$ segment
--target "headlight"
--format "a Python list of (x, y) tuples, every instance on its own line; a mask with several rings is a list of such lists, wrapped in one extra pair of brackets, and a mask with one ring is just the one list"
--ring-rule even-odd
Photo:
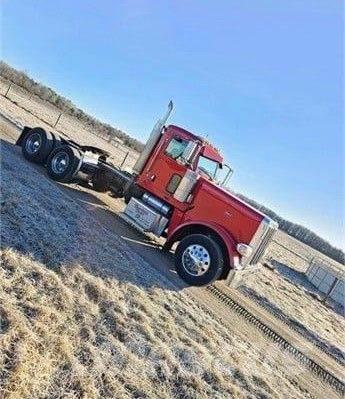
[(253, 249), (249, 245), (242, 243), (238, 243), (236, 248), (239, 254), (245, 257), (249, 257), (252, 253)]

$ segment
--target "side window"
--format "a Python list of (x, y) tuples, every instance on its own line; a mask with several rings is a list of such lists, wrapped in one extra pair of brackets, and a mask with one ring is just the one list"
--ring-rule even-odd
[(178, 138), (172, 138), (168, 145), (166, 149), (165, 154), (176, 160), (178, 158), (181, 156), (188, 143), (188, 141)]
[(180, 182), (182, 178), (180, 175), (176, 174), (174, 174), (170, 179), (168, 185), (167, 184), (166, 189), (170, 194), (174, 194), (179, 185)]

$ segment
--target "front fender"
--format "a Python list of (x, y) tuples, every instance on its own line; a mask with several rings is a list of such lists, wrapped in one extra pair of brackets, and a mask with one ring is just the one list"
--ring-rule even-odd
[(236, 249), (236, 242), (232, 236), (224, 227), (219, 225), (216, 223), (200, 221), (188, 221), (178, 226), (168, 234), (166, 245), (167, 247), (171, 247), (173, 243), (188, 234), (184, 234), (187, 232), (191, 232), (191, 234), (197, 233), (199, 229), (201, 232), (206, 230), (212, 232), (217, 236), (220, 237), (223, 242), (223, 246), (226, 251), (227, 256), (229, 263), (229, 268), (236, 268), (239, 262), (240, 256)]

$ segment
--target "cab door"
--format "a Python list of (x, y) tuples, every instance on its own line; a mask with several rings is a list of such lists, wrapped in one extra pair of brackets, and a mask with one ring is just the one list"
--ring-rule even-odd
[(186, 205), (179, 202), (173, 196), (179, 184), (189, 167), (183, 162), (182, 156), (189, 142), (187, 139), (182, 137), (177, 134), (166, 134), (156, 152), (148, 162), (138, 179), (138, 184), (145, 189), (160, 198), (180, 209), (184, 209)]

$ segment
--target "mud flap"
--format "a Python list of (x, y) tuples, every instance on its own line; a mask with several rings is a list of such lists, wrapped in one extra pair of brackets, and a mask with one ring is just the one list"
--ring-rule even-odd
[(15, 144), (21, 146), (22, 144), (22, 142), (27, 133), (33, 128), (26, 126), (25, 126), (22, 131), (20, 135)]

